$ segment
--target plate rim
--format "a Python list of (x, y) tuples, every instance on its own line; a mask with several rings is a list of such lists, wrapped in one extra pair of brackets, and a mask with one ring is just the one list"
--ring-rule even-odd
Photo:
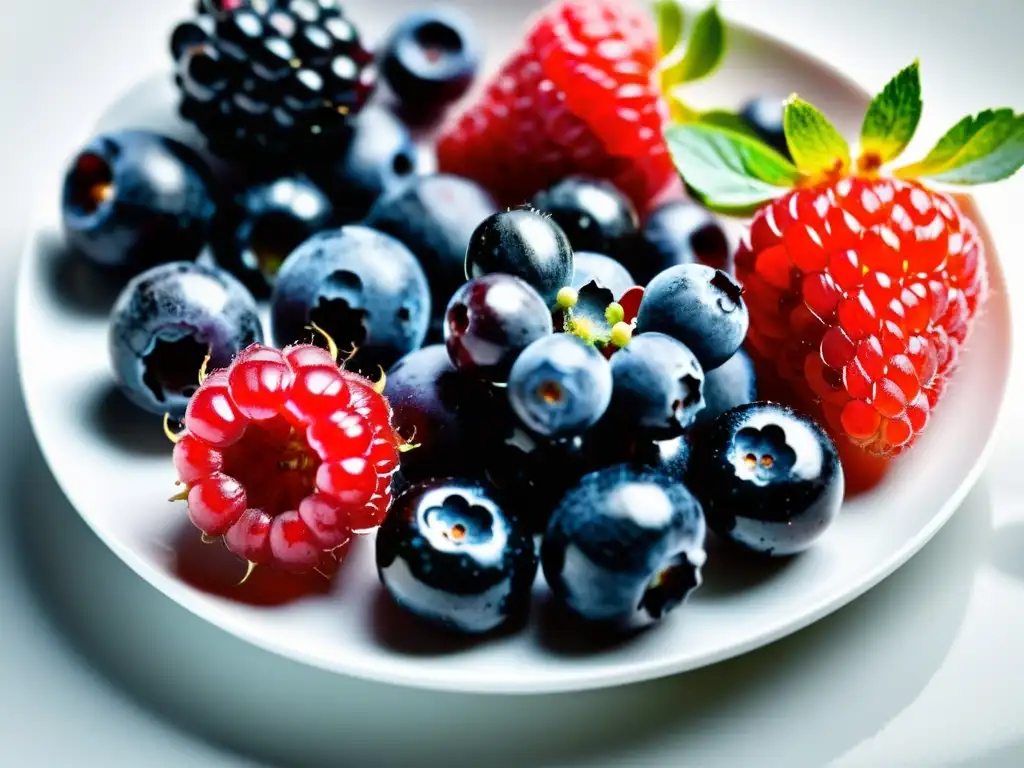
[[(1012, 296), (1008, 290), (1003, 291), (1006, 319), (1005, 327), (1000, 329), (1008, 341), (1004, 364), (1005, 374), (1000, 377), (993, 427), (963, 481), (921, 530), (888, 558), (881, 561), (839, 598), (823, 598), (801, 615), (757, 637), (723, 647), (702, 657), (698, 663), (660, 660), (635, 662), (577, 677), (557, 678), (549, 684), (531, 681), (528, 685), (479, 683), (471, 679), (448, 679), (435, 675), (410, 675), (400, 671), (378, 672), (377, 668), (338, 662), (297, 648), (269, 641), (248, 629), (245, 621), (221, 609), (215, 596), (205, 595), (155, 568), (133, 549), (108, 536), (76, 504), (54, 466), (48, 448), (40, 438), (37, 409), (24, 376), (25, 347), (30, 343), (22, 319), (31, 272), (29, 262), (45, 231), (40, 212), (48, 203), (37, 200), (27, 223), (28, 234), (19, 253), (15, 303), (15, 343), (19, 385), (36, 444), (44, 458), (48, 472), (77, 515), (120, 560), (159, 593), (206, 622), (268, 653), (334, 674), (390, 685), (419, 689), (472, 694), (519, 695), (566, 693), (610, 688), (657, 679), (716, 664), (761, 648), (799, 631), (857, 600), (909, 561), (949, 522), (981, 477), (1004, 426), (1001, 416), (1005, 409), (1015, 356)], [(749, 26), (726, 11), (719, 10), (727, 25), (758, 41), (784, 50), (787, 54), (828, 75), (868, 99), (870, 93), (851, 76), (797, 44)], [(965, 195), (977, 213), (976, 224), (988, 234), (986, 207), (975, 195)], [(1007, 288), (1006, 274), (997, 252), (989, 255), (988, 268), (999, 277), (996, 283)], [(53, 196), (48, 188), (42, 201)], [(135, 86), (129, 84), (122, 96)]]

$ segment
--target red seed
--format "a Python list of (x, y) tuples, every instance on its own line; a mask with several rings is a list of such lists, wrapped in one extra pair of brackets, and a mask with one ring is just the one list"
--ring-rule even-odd
[(250, 509), (245, 511), (224, 535), (225, 545), (230, 552), (243, 559), (258, 565), (268, 564), (272, 559), (269, 536), (272, 519), (268, 513), (259, 509)]
[(844, 291), (851, 291), (861, 286), (863, 282), (863, 274), (857, 253), (853, 249), (835, 253), (829, 258), (829, 272), (838, 286)]
[(797, 223), (785, 231), (783, 240), (785, 248), (792, 262), (800, 269), (805, 272), (814, 272), (823, 270), (827, 266), (828, 259), (822, 243), (821, 237), (809, 224)]
[(859, 441), (865, 441), (875, 436), (881, 423), (881, 417), (877, 411), (866, 403), (860, 400), (851, 400), (843, 407), (841, 417), (843, 430), (852, 438)]
[(298, 509), (298, 515), (313, 534), (323, 550), (332, 550), (345, 544), (350, 540), (352, 533), (349, 517), (349, 512), (328, 496), (318, 493), (309, 496), (302, 500)]
[(916, 398), (920, 390), (920, 383), (912, 361), (905, 355), (897, 355), (889, 358), (886, 376), (896, 384), (902, 392), (908, 403)]
[(373, 429), (366, 419), (355, 413), (339, 411), (328, 417), (318, 419), (309, 426), (306, 434), (309, 445), (323, 461), (330, 461), (336, 459), (365, 456), (369, 450), (373, 439)]
[(314, 569), (319, 562), (322, 550), (313, 533), (300, 517), (297, 511), (288, 511), (274, 518), (270, 527), (269, 542), (274, 561), (282, 569), (297, 573), (305, 573)]
[(179, 480), (186, 485), (191, 485), (220, 471), (223, 465), (223, 455), (217, 450), (189, 434), (184, 434), (175, 445), (173, 452), (173, 463)]
[(826, 365), (840, 371), (853, 358), (856, 352), (856, 348), (852, 341), (848, 338), (841, 328), (834, 327), (827, 330), (822, 339), (820, 347), (821, 358)]
[(300, 367), (296, 372), (286, 405), (287, 412), (299, 423), (309, 423), (335, 412), (347, 409), (351, 402), (349, 389), (337, 368), (325, 367)]
[(904, 414), (889, 420), (886, 424), (884, 430), (884, 439), (891, 445), (895, 447), (899, 447), (908, 443), (912, 438), (914, 433), (912, 425), (908, 416)]
[(884, 417), (894, 419), (902, 415), (906, 411), (907, 398), (895, 383), (888, 379), (883, 379), (873, 385), (872, 403), (876, 410)]
[(832, 318), (842, 294), (830, 276), (824, 273), (806, 275), (802, 282), (802, 292), (805, 304), (809, 310), (822, 320), (827, 322)]
[(245, 432), (248, 421), (235, 405), (229, 395), (228, 388), (211, 377), (199, 389), (190, 400), (186, 410), (185, 425), (189, 432), (197, 438), (216, 448), (226, 448), (239, 441)]
[(191, 487), (188, 496), (188, 510), (190, 518), (195, 526), (208, 535), (215, 536), (224, 534), (241, 516), (246, 508), (247, 502), (245, 489), (232, 477), (221, 474), (214, 474)]
[(317, 486), (320, 491), (350, 510), (365, 505), (372, 497), (378, 481), (377, 473), (371, 464), (364, 458), (350, 458), (341, 461), (324, 463), (319, 467), (316, 477)]
[(251, 420), (261, 420), (274, 418), (279, 414), (288, 394), (293, 375), (281, 351), (264, 347), (260, 347), (247, 352), (230, 367), (228, 380), (231, 398), (241, 413)]
[(871, 379), (880, 379), (885, 375), (886, 359), (880, 342), (877, 338), (872, 336), (859, 342), (857, 346), (856, 355), (863, 369)]

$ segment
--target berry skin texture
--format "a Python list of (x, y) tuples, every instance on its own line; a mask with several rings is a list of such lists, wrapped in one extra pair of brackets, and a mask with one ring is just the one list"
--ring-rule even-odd
[(436, 115), (447, 105), (461, 98), (468, 90), (477, 74), (481, 59), (479, 34), (470, 18), (463, 13), (451, 8), (436, 8), (411, 14), (402, 19), (389, 35), (380, 58), (381, 74), (407, 113), (424, 117)]
[(683, 602), (701, 584), (701, 569), (705, 561), (705, 523), (700, 504), (683, 485), (655, 472), (619, 465), (593, 473), (567, 494), (552, 517), (540, 551), (544, 575), (554, 594), (569, 610), (583, 618), (629, 630), (654, 624)]
[(408, 247), (418, 259), (430, 281), (435, 319), (439, 326), (450, 298), (465, 281), (465, 258), (472, 235), (481, 222), (497, 212), (496, 203), (484, 189), (471, 180), (445, 175), (432, 175), (412, 179), (379, 199), (364, 220), (365, 225), (396, 238)]
[(334, 219), (334, 210), (329, 200), (308, 178), (301, 176), (279, 178), (273, 182), (256, 184), (244, 190), (238, 197), (235, 204), (219, 212), (215, 224), (214, 247), (217, 262), (237, 277), (259, 298), (269, 298), (278, 271), (285, 258), (310, 237), (328, 227)]
[(391, 504), (391, 480), (398, 467), (398, 438), (392, 426), (390, 407), (365, 379), (340, 370), (328, 352), (306, 344), (278, 350), (255, 343), (239, 353), (229, 366), (207, 376), (189, 402), (184, 417), (185, 431), (177, 437), (173, 458), (179, 481), (185, 485), (190, 520), (207, 536), (220, 536), (230, 552), (252, 563), (300, 573), (315, 569), (337, 555), (354, 535), (380, 526)]
[(710, 528), (719, 536), (756, 553), (777, 556), (793, 555), (808, 549), (838, 517), (844, 494), (844, 476), (834, 443), (814, 421), (786, 407), (771, 403), (752, 403), (722, 414), (693, 446), (687, 474), (690, 488), (701, 502)]
[(634, 432), (654, 440), (666, 440), (681, 436), (704, 406), (703, 388), (704, 374), (696, 358), (690, 350), (675, 339), (660, 333), (648, 333), (637, 336), (629, 345), (612, 356), (611, 365), (613, 384), (612, 398), (607, 417), (618, 424), (623, 431)]
[(494, 273), (510, 274), (522, 279), (536, 289), (549, 307), (555, 305), (559, 290), (572, 282), (574, 268), (573, 251), (568, 239), (559, 226), (541, 214), (530, 210), (514, 210), (494, 214), (482, 222), (472, 235), (465, 259), (465, 275), (471, 279)]
[(121, 390), (135, 405), (153, 414), (180, 418), (198, 386), (198, 374), (208, 353), (211, 368), (226, 366), (238, 352), (264, 337), (254, 298), (236, 279), (224, 271), (190, 262), (177, 262), (155, 267), (133, 278), (123, 290), (112, 309), (108, 334), (108, 346), (115, 378)]
[(635, 280), (626, 268), (613, 258), (601, 254), (584, 252), (574, 252), (574, 275), (572, 283), (572, 287), (578, 291), (590, 283), (595, 283), (597, 287), (610, 291), (615, 301), (636, 285)]
[(141, 130), (101, 134), (84, 147), (70, 164), (64, 179), (62, 197), (63, 228), (68, 244), (97, 264), (135, 274), (160, 263), (196, 259), (208, 238), (215, 209), (209, 186), (209, 172), (202, 160), (186, 146), (164, 137)]
[(644, 9), (614, 0), (571, 0), (553, 3), (540, 13), (519, 48), (507, 60), (476, 102), (448, 125), (439, 138), (438, 159), (441, 170), (476, 179), (495, 194), (502, 205), (519, 206), (536, 193), (573, 174), (611, 181), (642, 212), (677, 176), (661, 136), (669, 112), (653, 77), (658, 52), (654, 28)]
[(180, 113), (204, 134), (212, 151), (221, 155), (250, 162), (253, 158), (296, 159), (327, 151), (346, 136), (349, 117), (359, 112), (373, 91), (374, 81), (371, 54), (361, 45), (358, 33), (335, 0), (295, 0), (237, 7), (202, 8), (197, 16), (176, 26), (169, 43), (176, 66), (176, 82), (181, 92)]
[(660, 272), (681, 265), (699, 263), (727, 272), (731, 271), (731, 244), (720, 223), (712, 213), (702, 206), (685, 200), (667, 202), (653, 210), (645, 219), (641, 232), (641, 246), (631, 249), (623, 261), (634, 273), (640, 284), (646, 285)]
[(839, 440), (849, 440), (872, 455), (894, 455), (906, 450), (925, 427), (957, 362), (975, 314), (988, 293), (984, 246), (976, 228), (948, 195), (929, 191), (918, 183), (889, 179), (847, 178), (831, 184), (797, 191), (761, 209), (753, 220), (749, 239), (736, 256), (736, 269), (752, 319), (748, 345), (762, 382), (784, 393), (791, 404), (814, 415)]
[(705, 406), (696, 416), (694, 425), (708, 425), (724, 413), (738, 407), (758, 400), (758, 389), (755, 369), (752, 361), (747, 353), (741, 349), (725, 363), (705, 375), (703, 391)]
[(342, 350), (358, 348), (351, 364), (357, 371), (374, 374), (378, 366), (389, 367), (405, 354), (421, 346), (425, 338), (431, 310), (429, 288), (422, 268), (407, 248), (395, 239), (366, 227), (353, 225), (321, 233), (308, 240), (287, 259), (278, 274), (271, 302), (271, 317), (273, 336), (279, 346), (311, 339), (309, 325), (314, 323), (332, 337)]
[(415, 177), (419, 164), (419, 153), (411, 135), (402, 122), (384, 107), (371, 103), (349, 122), (345, 139), (337, 150), (310, 163), (308, 173), (333, 202), (342, 222), (353, 222), (361, 220), (381, 196), (401, 187)]
[(694, 353), (706, 373), (727, 361), (741, 346), (748, 330), (749, 315), (738, 284), (724, 272), (699, 264), (689, 264), (671, 268), (661, 273), (647, 286), (639, 311), (636, 328), (637, 333), (660, 332), (677, 339)]
[(460, 371), (497, 383), (505, 383), (517, 358), (530, 344), (553, 333), (552, 317), (543, 300), (531, 286), (515, 276), (496, 273), (471, 280), (458, 290), (449, 303), (444, 331), (447, 348), (452, 361)]
[(516, 518), (508, 515), (481, 485), (456, 480), (433, 480), (407, 489), (398, 499), (376, 539), (377, 568), (382, 582), (397, 605), (428, 622), (454, 632), (475, 635), (489, 633), (509, 623), (521, 623), (527, 616), (538, 564), (532, 537)]
[(565, 179), (533, 198), (533, 207), (549, 215), (565, 232), (574, 250), (594, 252), (620, 259), (630, 249), (639, 227), (639, 218), (631, 202), (609, 182), (574, 176)]
[(513, 410), (525, 426), (539, 435), (550, 437), (563, 437), (581, 434), (599, 421), (606, 411), (611, 400), (613, 384), (611, 367), (605, 357), (593, 347), (569, 334), (554, 334), (534, 342), (518, 358), (512, 368), (508, 383), (509, 400)]
[(401, 473), (405, 481), (416, 482), (435, 477), (475, 477), (482, 474), (482, 463), (487, 454), (480, 446), (485, 431), (482, 427), (499, 407), (496, 391), (485, 382), (462, 374), (453, 366), (447, 350), (443, 345), (429, 345), (406, 355), (388, 371), (384, 394), (394, 411), (393, 422), (396, 432), (420, 447), (403, 455)]

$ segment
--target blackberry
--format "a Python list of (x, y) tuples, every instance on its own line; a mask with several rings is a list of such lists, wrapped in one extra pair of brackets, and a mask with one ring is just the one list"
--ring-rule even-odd
[(336, 145), (347, 137), (348, 118), (361, 110), (372, 91), (375, 79), (371, 54), (362, 46), (357, 30), (345, 16), (338, 0), (201, 0), (197, 16), (176, 26), (171, 39), (171, 50), (176, 63), (176, 81), (183, 95), (179, 106), (182, 116), (195, 124), (206, 137), (210, 150), (225, 157), (302, 157)]

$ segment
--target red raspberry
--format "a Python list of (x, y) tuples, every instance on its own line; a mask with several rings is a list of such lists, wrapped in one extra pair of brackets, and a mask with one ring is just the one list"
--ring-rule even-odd
[(180, 482), (185, 485), (190, 519), (206, 536), (221, 536), (230, 552), (256, 565), (272, 565), (295, 572), (311, 571), (348, 542), (352, 535), (378, 527), (391, 507), (391, 479), (399, 464), (398, 438), (392, 427), (390, 406), (367, 379), (340, 369), (331, 355), (317, 346), (299, 345), (281, 351), (256, 344), (243, 351), (227, 369), (208, 375), (190, 402), (185, 417), (185, 431), (177, 438), (172, 459)]
[(518, 51), (511, 56), (477, 102), (443, 131), (437, 147), (440, 169), (477, 180), (507, 205), (520, 205), (538, 191), (573, 173), (609, 180), (629, 196), (642, 212), (677, 176), (661, 134), (668, 112), (654, 74), (658, 46), (651, 22), (636, 6), (613, 0), (570, 0), (553, 4), (539, 15)]
[(836, 436), (844, 436), (873, 455), (902, 453), (923, 430), (957, 361), (973, 318), (987, 291), (985, 251), (976, 227), (948, 195), (934, 192), (916, 182), (893, 179), (844, 178), (840, 181), (795, 191), (759, 210), (752, 223), (748, 242), (742, 245), (735, 264), (751, 317), (748, 345), (762, 375), (793, 395), (800, 406), (813, 409)]

